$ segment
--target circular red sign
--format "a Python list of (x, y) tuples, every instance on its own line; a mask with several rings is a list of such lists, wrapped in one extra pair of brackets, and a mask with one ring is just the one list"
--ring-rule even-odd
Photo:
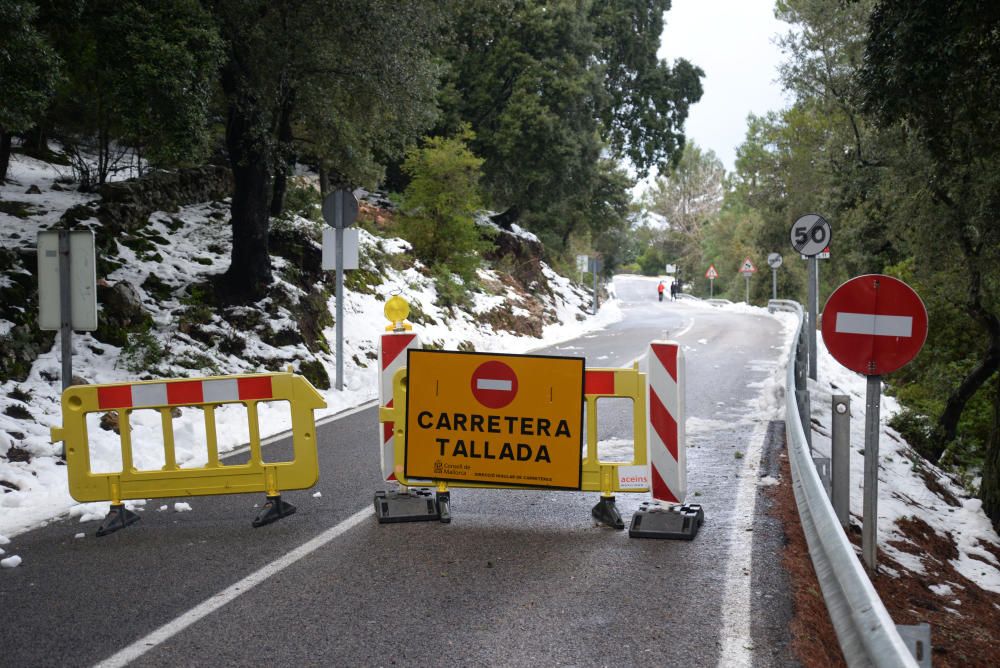
[(502, 408), (511, 403), (516, 396), (518, 388), (518, 382), (517, 377), (512, 368), (503, 362), (492, 360), (483, 363), (473, 372), (471, 380), (471, 391), (476, 400), (484, 406), (495, 409)]
[(828, 350), (835, 359), (847, 368), (866, 375), (880, 375), (897, 370), (913, 359), (923, 346), (927, 333), (927, 313), (922, 301), (915, 291), (902, 281), (886, 275), (872, 274), (857, 277), (845, 282), (832, 293), (823, 309), (822, 322), (822, 336)]

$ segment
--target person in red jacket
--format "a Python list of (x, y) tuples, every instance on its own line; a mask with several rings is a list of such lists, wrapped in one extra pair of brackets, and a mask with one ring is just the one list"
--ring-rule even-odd
[(662, 302), (664, 294), (665, 288), (663, 281), (660, 281), (658, 285), (657, 289), (659, 300), (660, 301)]

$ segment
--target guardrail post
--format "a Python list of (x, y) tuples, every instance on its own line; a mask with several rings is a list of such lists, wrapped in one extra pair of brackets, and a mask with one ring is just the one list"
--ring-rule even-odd
[(832, 431), (831, 448), (832, 470), (832, 504), (836, 515), (841, 525), (846, 528), (849, 523), (850, 494), (849, 489), (850, 467), (850, 397), (846, 395), (832, 395)]
[(928, 623), (924, 622), (913, 625), (901, 625), (897, 624), (896, 628), (899, 633), (901, 638), (921, 668), (931, 668), (931, 629)]

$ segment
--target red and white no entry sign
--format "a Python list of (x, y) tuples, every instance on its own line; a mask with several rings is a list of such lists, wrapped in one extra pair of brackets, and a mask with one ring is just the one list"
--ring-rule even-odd
[(512, 402), (517, 395), (518, 387), (517, 376), (511, 367), (504, 363), (496, 360), (491, 360), (482, 364), (473, 371), (471, 382), (471, 391), (476, 400), (485, 407), (496, 409), (505, 407)]
[(866, 375), (880, 375), (897, 370), (913, 359), (924, 344), (927, 333), (927, 312), (921, 299), (906, 283), (889, 276), (874, 274), (856, 277), (844, 283), (832, 293), (823, 310), (822, 323), (823, 340), (832, 356), (847, 368)]

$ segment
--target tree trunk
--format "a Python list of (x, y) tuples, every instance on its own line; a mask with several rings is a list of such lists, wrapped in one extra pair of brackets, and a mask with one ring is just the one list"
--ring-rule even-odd
[(1000, 368), (1000, 318), (982, 304), (982, 273), (977, 264), (981, 261), (981, 253), (962, 235), (960, 239), (966, 256), (970, 261), (967, 272), (970, 280), (969, 297), (966, 309), (973, 320), (982, 325), (986, 331), (988, 339), (988, 346), (981, 360), (966, 376), (948, 399), (945, 408), (938, 421), (937, 430), (933, 454), (934, 459), (939, 459), (947, 445), (955, 439), (960, 419), (967, 403), (976, 393)]
[(0, 184), (4, 183), (6, 179), (11, 151), (11, 136), (0, 127)]
[(273, 194), (270, 209), (271, 216), (278, 216), (283, 213), (289, 173), (294, 169), (295, 161), (292, 144), (293, 136), (291, 121), (292, 103), (291, 96), (283, 103), (278, 126), (279, 154), (280, 158), (275, 167)]
[(326, 197), (331, 191), (329, 172), (325, 165), (324, 161), (320, 160), (318, 168), (321, 199)]
[(995, 391), (993, 399), (993, 416), (991, 433), (987, 445), (980, 491), (980, 497), (983, 502), (984, 511), (991, 520), (995, 529), (1000, 532), (1000, 374), (997, 374)]
[(264, 297), (272, 281), (271, 264), (268, 247), (270, 197), (272, 192), (271, 176), (265, 138), (259, 135), (260, 124), (253, 111), (253, 105), (235, 101), (230, 108), (226, 131), (226, 142), (234, 180), (234, 189), (231, 206), (232, 244), (231, 264), (224, 277), (224, 300), (233, 303), (248, 303)]

